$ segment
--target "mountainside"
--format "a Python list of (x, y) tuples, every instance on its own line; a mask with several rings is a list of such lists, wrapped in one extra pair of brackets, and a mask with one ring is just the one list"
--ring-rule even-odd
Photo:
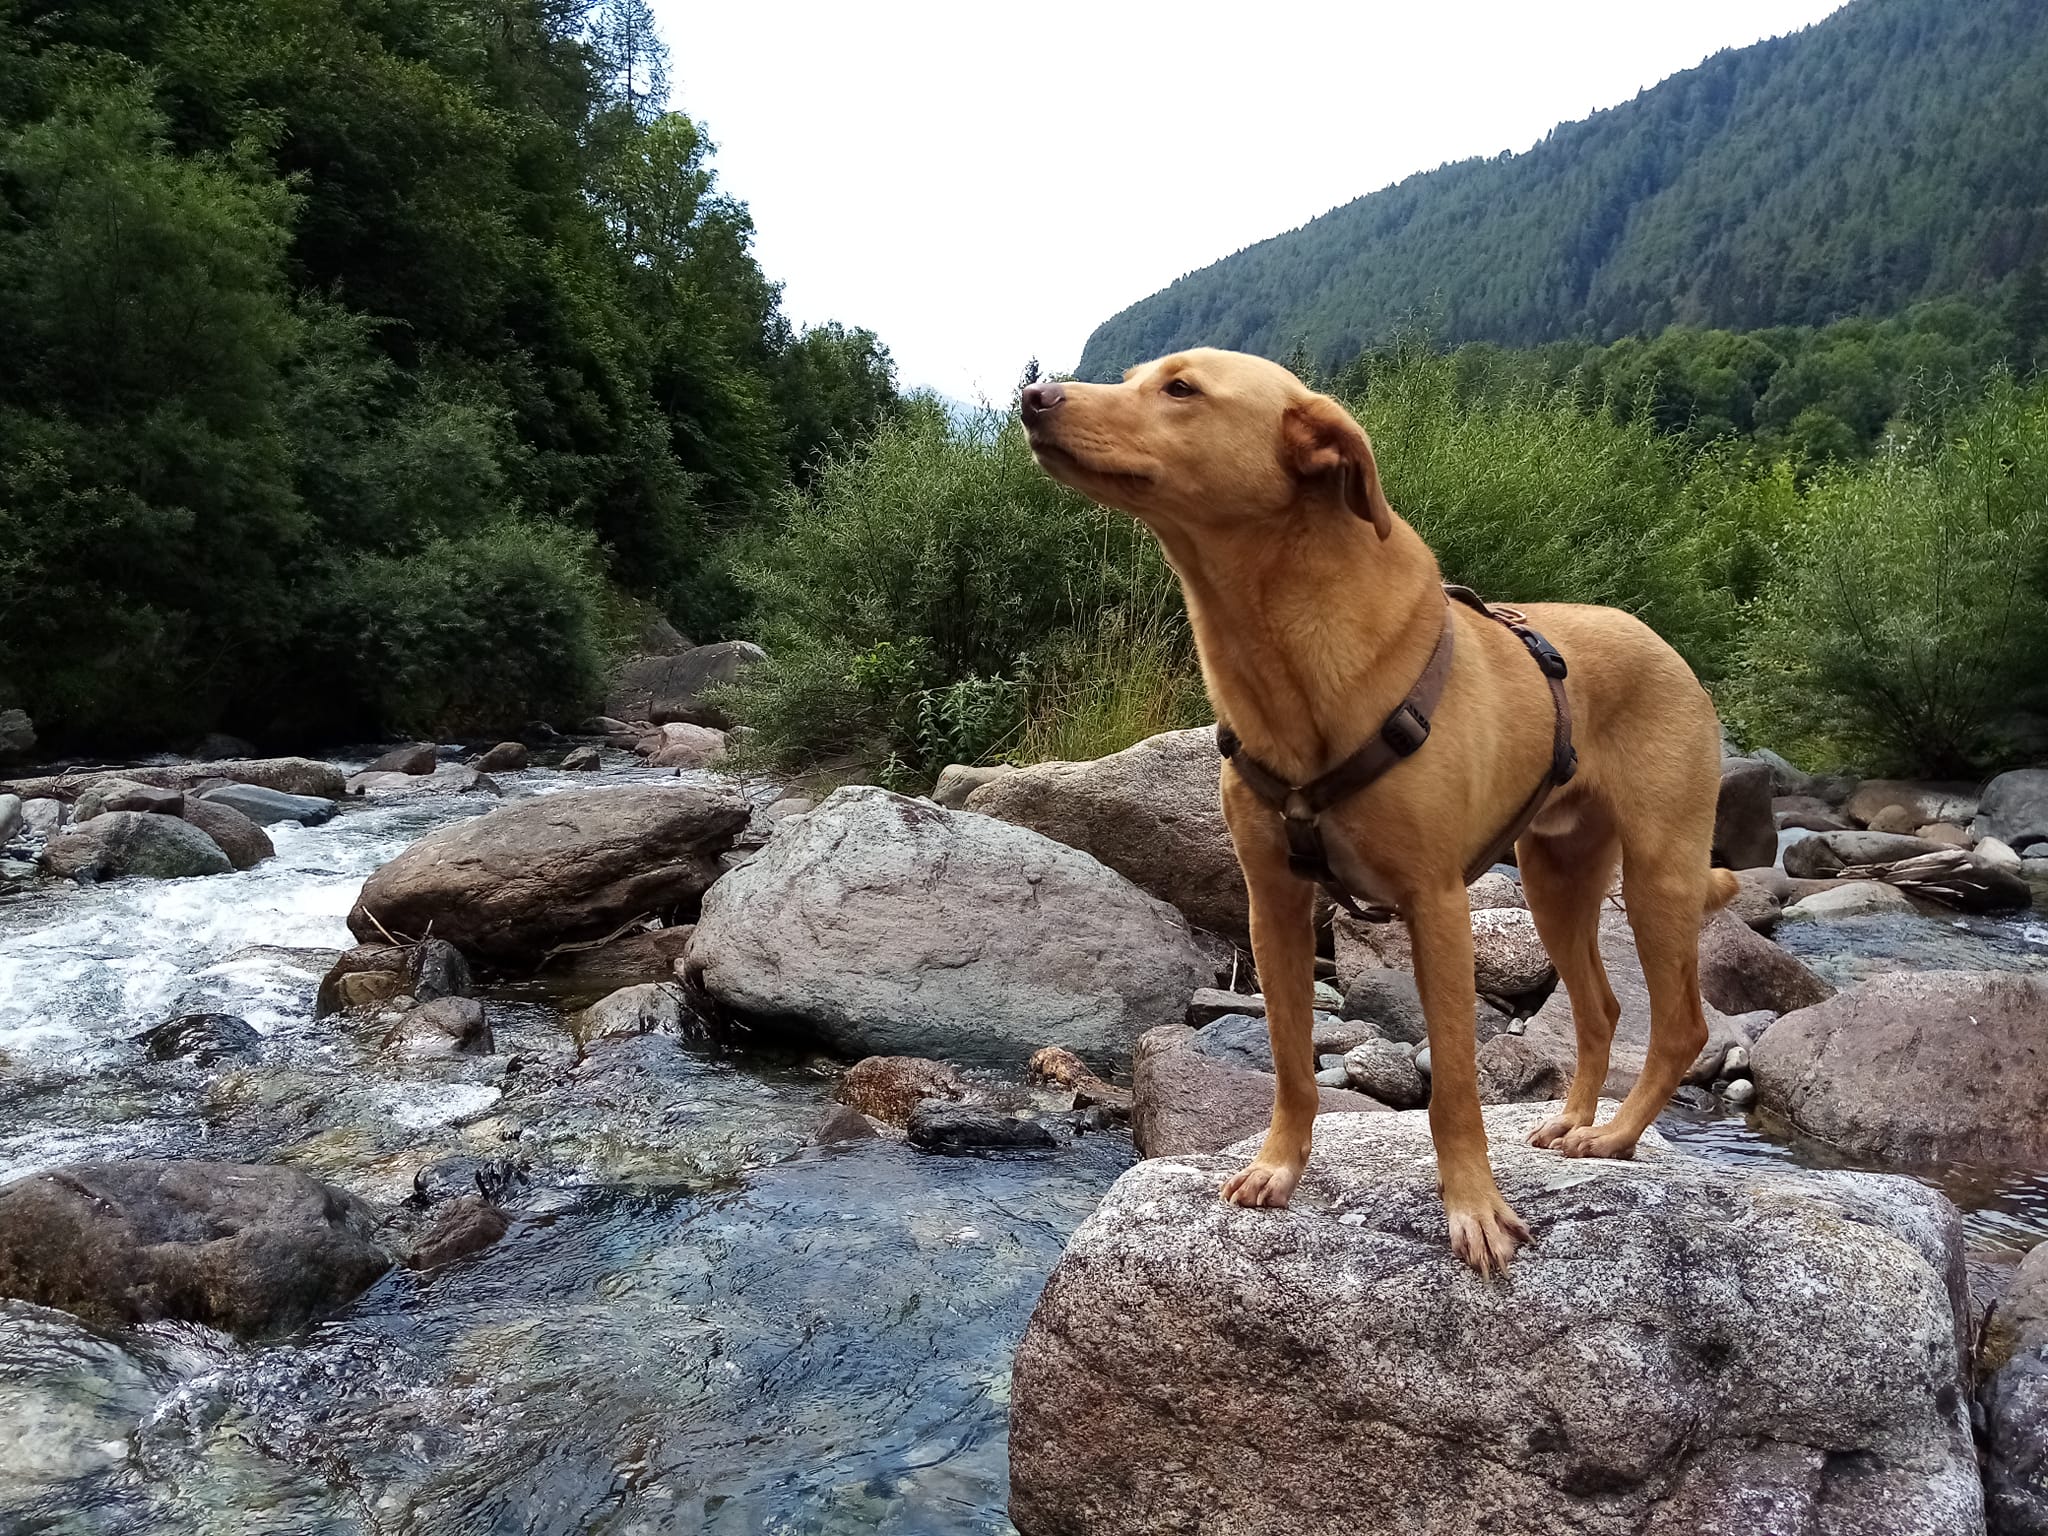
[(1682, 324), (1751, 328), (1893, 311), (1920, 298), (1992, 289), (2048, 254), (2048, 8), (2039, 0), (1860, 0), (1796, 35), (1722, 53), (1614, 108), (1557, 128), (1527, 153), (1453, 163), (1348, 203), (1307, 224), (1190, 274), (1106, 321), (1090, 337), (1077, 372), (1084, 378), (1113, 377), (1129, 364), (1192, 344), (1221, 345), (1283, 358), (1298, 348), (1327, 368), (1421, 320), (1440, 340), (1524, 345), (1576, 337), (1600, 340)]

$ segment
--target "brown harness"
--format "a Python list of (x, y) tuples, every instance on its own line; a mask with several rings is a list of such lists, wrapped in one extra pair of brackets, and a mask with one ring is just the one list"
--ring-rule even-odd
[[(1391, 907), (1361, 904), (1342, 883), (1329, 862), (1318, 820), (1327, 810), (1362, 791), (1424, 744), (1451, 670), (1455, 629), (1447, 600), (1438, 641), (1418, 680), (1372, 738), (1343, 760), (1305, 785), (1294, 785), (1244, 751), (1237, 735), (1226, 723), (1217, 725), (1217, 747), (1252, 792), (1283, 818), (1289, 845), (1289, 868), (1297, 877), (1319, 883), (1340, 906), (1367, 921), (1384, 922), (1396, 915)], [(1570, 707), (1563, 683), (1568, 671), (1562, 655), (1514, 608), (1490, 606), (1467, 587), (1445, 584), (1446, 599), (1461, 602), (1512, 631), (1533, 656), (1549, 685), (1554, 705), (1553, 755), (1547, 772), (1515, 816), (1464, 873), (1467, 885), (1500, 859), (1536, 819), (1552, 793), (1572, 779), (1578, 765), (1572, 743)]]

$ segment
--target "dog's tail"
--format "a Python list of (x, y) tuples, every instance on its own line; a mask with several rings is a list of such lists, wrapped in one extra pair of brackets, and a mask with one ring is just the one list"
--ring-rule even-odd
[(1703, 914), (1711, 913), (1727, 905), (1738, 894), (1740, 883), (1734, 872), (1721, 867), (1711, 870), (1707, 897), (1703, 909)]

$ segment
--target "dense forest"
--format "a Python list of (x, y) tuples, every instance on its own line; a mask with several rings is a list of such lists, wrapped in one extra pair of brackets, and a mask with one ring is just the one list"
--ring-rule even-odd
[(593, 697), (607, 649), (658, 615), (705, 639), (734, 616), (726, 548), (750, 536), (831, 445), (859, 440), (898, 408), (890, 357), (871, 333), (834, 326), (795, 332), (751, 253), (748, 211), (718, 189), (699, 127), (667, 107), (665, 60), (643, 0), (0, 0), (0, 696), (27, 708), (52, 744), (171, 745), (214, 727), (281, 742), (383, 729), (491, 729)]
[(1799, 34), (1720, 54), (1614, 108), (1557, 128), (1528, 152), (1452, 164), (1367, 196), (1186, 277), (1108, 320), (1090, 337), (1077, 373), (1107, 379), (1134, 362), (1197, 343), (1239, 348), (1330, 369), (1420, 323), (1449, 345), (1478, 340), (1517, 348), (1566, 339), (1599, 342), (1681, 326), (1745, 330), (1891, 315), (1925, 299), (1972, 294), (1994, 307), (2010, 302), (2023, 281), (2040, 285), (2048, 231), (2048, 7), (2034, 0), (1859, 0)]

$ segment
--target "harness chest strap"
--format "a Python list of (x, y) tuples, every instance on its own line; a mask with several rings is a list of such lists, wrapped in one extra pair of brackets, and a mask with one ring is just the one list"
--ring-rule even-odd
[(1514, 609), (1490, 606), (1469, 589), (1448, 584), (1438, 640), (1418, 680), (1372, 738), (1346, 758), (1305, 785), (1295, 786), (1246, 752), (1235, 732), (1223, 722), (1217, 728), (1217, 748), (1255, 795), (1283, 817), (1289, 844), (1289, 867), (1298, 877), (1320, 883), (1339, 905), (1367, 921), (1386, 921), (1396, 914), (1389, 907), (1361, 905), (1330, 867), (1318, 818), (1331, 807), (1360, 792), (1424, 744), (1450, 672), (1455, 632), (1449, 601), (1458, 601), (1511, 630), (1529, 651), (1548, 682), (1554, 709), (1553, 753), (1548, 770), (1511, 821), (1464, 872), (1467, 885), (1501, 858), (1536, 819), (1552, 792), (1573, 778), (1576, 768), (1569, 702), (1563, 684), (1568, 671), (1561, 654)]

